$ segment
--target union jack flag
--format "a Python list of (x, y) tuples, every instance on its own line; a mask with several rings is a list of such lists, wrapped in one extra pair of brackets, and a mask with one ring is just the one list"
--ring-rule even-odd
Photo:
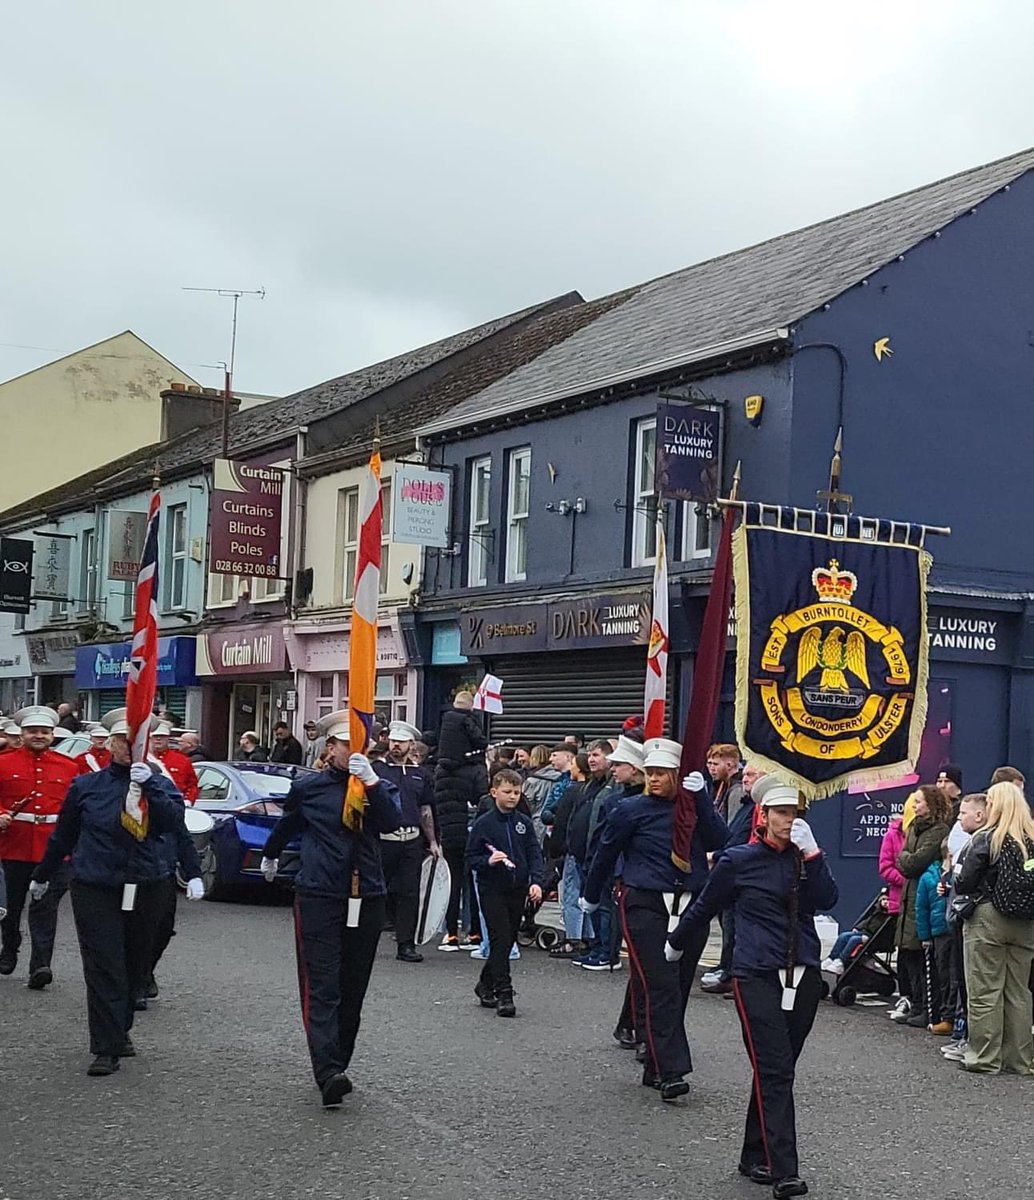
[[(147, 761), (151, 719), (157, 684), (158, 633), (158, 550), (160, 494), (156, 489), (150, 501), (147, 530), (135, 591), (134, 628), (127, 684), (126, 706), (132, 762)], [(131, 782), (121, 818), (122, 825), (139, 840), (146, 838), (148, 825), (147, 802), (139, 785)]]

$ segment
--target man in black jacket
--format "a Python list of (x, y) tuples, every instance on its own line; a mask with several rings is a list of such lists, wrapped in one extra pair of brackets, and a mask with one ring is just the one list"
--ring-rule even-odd
[(274, 727), (274, 744), (270, 757), (271, 762), (301, 765), (303, 760), (303, 749), (300, 743), (291, 733), (289, 726), (284, 722), (278, 722)]

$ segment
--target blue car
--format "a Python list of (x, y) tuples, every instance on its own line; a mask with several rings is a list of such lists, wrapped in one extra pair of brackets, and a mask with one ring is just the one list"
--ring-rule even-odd
[[(207, 899), (224, 898), (234, 890), (265, 883), (260, 868), (263, 847), (271, 831), (283, 814), (282, 802), (295, 780), (315, 773), (311, 770), (290, 764), (238, 762), (231, 763), (197, 762), (195, 766), (200, 791), (193, 809), (208, 813), (214, 822), (214, 829), (197, 838)], [(299, 864), (299, 843), (295, 838), (279, 857), (278, 883), (291, 883)]]

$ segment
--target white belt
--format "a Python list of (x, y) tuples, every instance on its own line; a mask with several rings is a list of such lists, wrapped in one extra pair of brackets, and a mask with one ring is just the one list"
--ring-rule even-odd
[(49, 815), (20, 812), (13, 815), (13, 820), (36, 824), (56, 824), (58, 820), (58, 814)]
[(380, 839), (390, 841), (407, 842), (415, 839), (420, 836), (420, 832), (419, 828), (413, 827), (404, 827), (394, 832), (380, 835)]

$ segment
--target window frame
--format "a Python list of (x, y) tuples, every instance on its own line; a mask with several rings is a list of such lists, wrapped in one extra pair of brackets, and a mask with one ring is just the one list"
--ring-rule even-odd
[[(656, 448), (657, 424), (656, 417), (643, 417), (636, 421), (634, 427), (634, 452), (632, 480), (631, 564), (632, 568), (652, 566), (656, 564), (656, 532), (659, 500), (656, 491)], [(653, 452), (648, 457), (645, 452), (646, 436), (649, 432), (653, 434)], [(648, 462), (650, 466), (648, 481), (644, 468)]]
[[(187, 566), (189, 559), (188, 508), (186, 502), (168, 506), (167, 583), (166, 611), (172, 612), (185, 610), (187, 606)], [(181, 524), (182, 546), (177, 550), (177, 524)], [(176, 598), (177, 578), (177, 566), (180, 570), (180, 598)]]
[[(530, 514), (530, 496), (532, 451), (530, 445), (509, 450), (508, 457), (506, 548), (505, 582), (525, 582), (527, 578), (528, 524)], [(523, 511), (518, 511), (518, 482), (526, 478), (526, 492)], [(517, 560), (520, 555), (523, 560), (519, 565)], [(527, 468), (522, 474), (522, 465)]]
[(96, 608), (98, 603), (97, 588), (98, 571), (97, 566), (98, 544), (96, 527), (83, 529), (79, 566), (79, 594), (76, 607), (81, 614)]
[[(684, 501), (683, 506), (681, 550), (681, 561), (690, 561), (708, 559), (713, 555), (711, 519), (708, 511), (703, 517), (698, 516), (696, 510), (700, 505), (695, 501)], [(707, 540), (706, 548), (702, 548), (697, 545), (697, 537), (701, 527), (706, 528)]]
[[(488, 545), (488, 533), (491, 523), (492, 455), (484, 455), (471, 460), (470, 467), (470, 488), (468, 510), (468, 542), (467, 585), (471, 587), (487, 587), (489, 580), (489, 569), (490, 557)], [(479, 517), (478, 503), (480, 494), (479, 479), (483, 474), (485, 478), (485, 506), (483, 514)]]

